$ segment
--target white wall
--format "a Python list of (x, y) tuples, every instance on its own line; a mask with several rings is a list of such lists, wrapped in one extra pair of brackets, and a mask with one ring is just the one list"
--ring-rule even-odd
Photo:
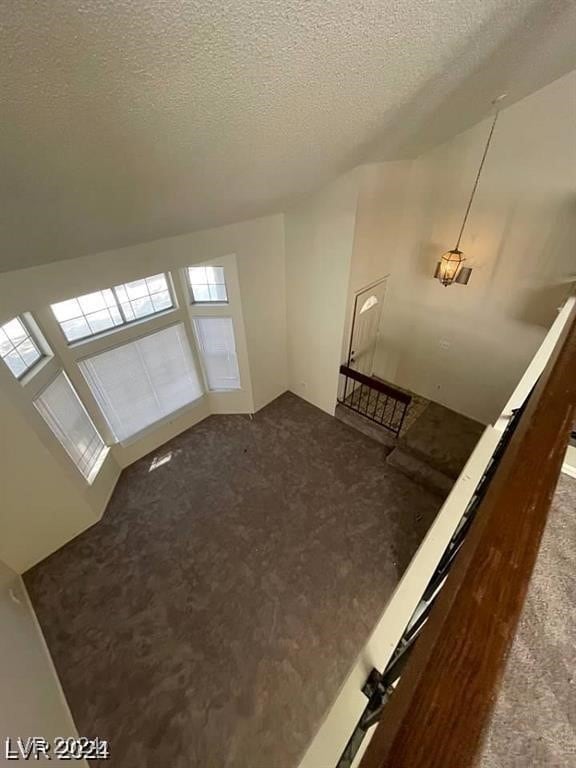
[(572, 477), (576, 477), (576, 446), (568, 445), (563, 466), (562, 471)]
[[(47, 368), (64, 364), (76, 388), (104, 437), (108, 430), (74, 361), (86, 352), (79, 346), (67, 346), (48, 307), (53, 302), (161, 271), (178, 273), (187, 265), (215, 260), (225, 265), (230, 301), (227, 310), (234, 322), (242, 385), (241, 393), (211, 393), (158, 426), (148, 429), (135, 443), (114, 446), (94, 484), (89, 487), (31, 405), (33, 395), (50, 371), (43, 371), (22, 387), (2, 365), (0, 369), (0, 415), (2, 419), (0, 485), (2, 495), (0, 556), (20, 573), (101, 518), (121, 469), (213, 412), (251, 412), (262, 407), (287, 389), (284, 236), (282, 215), (117, 250), (0, 275), (0, 324), (25, 311), (31, 312), (46, 332), (51, 331), (49, 341), (57, 357)], [(146, 321), (145, 327), (135, 324), (90, 343), (91, 350), (124, 340), (144, 330), (153, 330), (172, 320), (159, 316)], [(190, 312), (182, 281), (173, 280), (179, 307), (176, 318), (192, 333)], [(213, 307), (204, 311), (212, 315)]]
[(0, 390), (0, 531), (0, 559), (20, 574), (99, 520), (119, 474), (119, 466), (109, 457), (95, 482), (90, 486), (71, 463), (61, 447), (40, 419), (38, 425), (30, 422), (28, 410), (19, 408), (10, 400), (5, 391)]
[[(518, 103), (502, 111), (461, 246), (473, 271), (469, 285), (445, 287), (431, 278), (438, 258), (454, 245), (489, 128), (488, 119), (449, 142), (404, 165), (384, 163), (369, 171), (381, 180), (362, 184), (353, 263), (355, 271), (391, 272), (383, 316), (381, 340), (376, 371), (380, 376), (488, 424), (495, 418), (544, 335), (568, 289), (558, 283), (560, 277), (576, 270), (576, 140), (576, 73), (571, 73)], [(383, 245), (390, 233), (399, 239), (397, 249)], [(398, 217), (399, 230), (390, 230), (390, 210)], [(406, 198), (404, 215), (399, 200)], [(398, 188), (399, 201), (393, 201)]]
[[(56, 736), (74, 737), (78, 735), (35, 616), (31, 608), (22, 580), (4, 564), (0, 562), (0, 677), (0, 732), (1, 750), (0, 763), (4, 763), (3, 755), (6, 736), (25, 739), (30, 736), (40, 736), (52, 743)], [(50, 765), (49, 761), (34, 762), (38, 765)], [(86, 762), (82, 760), (79, 764), (86, 766)]]
[(355, 294), (376, 281), (395, 272), (395, 266), (401, 257), (401, 248), (406, 215), (410, 177), (411, 160), (363, 165), (358, 169), (359, 179), (359, 190), (352, 257), (350, 267), (345, 329), (343, 338), (342, 361), (347, 358)]
[(285, 214), (286, 252), (286, 283), (288, 330), (288, 377), (290, 390), (332, 415), (336, 402), (339, 368), (346, 315), (346, 307), (360, 174), (355, 170), (326, 187)]
[(237, 258), (244, 322), (250, 367), (255, 411), (260, 409), (284, 392), (287, 388), (286, 308), (284, 220), (283, 214), (264, 218), (184, 236), (185, 259), (192, 253), (195, 261), (215, 258), (227, 253), (235, 253)]
[(401, 241), (404, 227), (412, 161), (402, 161), (360, 166), (360, 187), (354, 241), (353, 257), (350, 270), (350, 288), (353, 294), (393, 270), (396, 260), (401, 257)]

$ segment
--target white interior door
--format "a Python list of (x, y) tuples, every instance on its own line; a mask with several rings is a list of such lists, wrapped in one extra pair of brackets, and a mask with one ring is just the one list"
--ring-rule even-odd
[(383, 302), (386, 290), (387, 278), (383, 278), (368, 288), (360, 291), (355, 298), (349, 350), (348, 365), (358, 371), (368, 376), (372, 376)]

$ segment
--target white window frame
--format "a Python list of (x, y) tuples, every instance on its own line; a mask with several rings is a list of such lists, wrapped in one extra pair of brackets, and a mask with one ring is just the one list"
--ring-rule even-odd
[[(200, 263), (202, 264), (193, 264), (185, 266), (185, 276), (186, 284), (188, 289), (190, 304), (196, 307), (201, 307), (220, 306), (225, 307), (230, 304), (230, 298), (226, 273), (226, 268), (221, 264)], [(206, 283), (207, 288), (211, 285), (223, 285), (227, 299), (205, 300), (197, 300), (194, 295), (194, 289), (190, 277), (190, 269), (201, 269), (208, 268), (221, 269), (223, 276), (223, 283)]]
[[(110, 449), (104, 437), (92, 418), (81, 397), (67, 373), (63, 368), (59, 368), (50, 378), (35, 394), (32, 400), (32, 406), (45, 426), (52, 439), (55, 440), (65, 454), (68, 460), (82, 477), (88, 485), (92, 485), (100, 470), (108, 454)], [(74, 457), (67, 448), (65, 444), (60, 440), (41, 410), (37, 405), (37, 401), (41, 398), (44, 393), (61, 375), (65, 378), (92, 427), (102, 443), (102, 448), (95, 463), (86, 474), (76, 462)]]
[[(207, 400), (212, 413), (250, 413), (254, 411), (254, 400), (244, 318), (243, 316), (237, 257), (234, 253), (224, 254), (220, 253), (209, 259), (194, 263), (189, 262), (180, 268), (178, 284), (189, 293), (188, 268), (193, 267), (221, 267), (224, 271), (228, 302), (204, 302), (194, 303), (190, 299), (184, 304), (190, 320), (190, 331), (194, 339), (194, 345), (204, 379)], [(237, 389), (211, 389), (201, 355), (200, 346), (193, 320), (199, 317), (227, 317), (232, 319), (234, 330), (235, 346), (241, 387)]]
[[(145, 323), (155, 318), (172, 313), (178, 309), (174, 288), (170, 272), (166, 271), (142, 277), (138, 277), (133, 280), (127, 280), (122, 283), (118, 283), (111, 287), (100, 288), (86, 293), (56, 302), (51, 303), (50, 308), (60, 332), (69, 347), (87, 344), (98, 338), (116, 333), (128, 327), (136, 324)], [(100, 331), (73, 339), (68, 339), (61, 323), (66, 321), (59, 321), (53, 307), (68, 300), (78, 300), (84, 296), (109, 290), (113, 295), (117, 310), (121, 318), (122, 322)], [(117, 290), (124, 288), (127, 284), (141, 280), (145, 281), (159, 275), (164, 277), (171, 302), (171, 306), (148, 314), (142, 317), (136, 317), (132, 319), (127, 318), (123, 304), (125, 304), (118, 295)], [(81, 314), (77, 317), (82, 317), (87, 321), (88, 316), (81, 307)], [(149, 296), (154, 295), (149, 292)]]
[[(242, 378), (238, 353), (237, 337), (234, 319), (230, 314), (220, 314), (194, 313), (193, 320), (194, 332), (199, 356), (203, 371), (207, 391), (214, 393), (224, 393), (222, 394), (237, 392), (242, 390)], [(234, 345), (234, 357), (236, 365), (238, 381), (238, 386), (219, 387), (211, 386), (207, 352), (201, 330), (201, 325), (202, 321), (223, 321), (228, 321), (232, 331), (232, 338)]]
[(7, 355), (1, 357), (2, 361), (14, 379), (22, 384), (29, 380), (42, 366), (51, 355), (51, 351), (42, 335), (31, 317), (29, 313), (23, 312), (1, 324), (0, 329), (14, 320), (18, 320), (22, 326), (26, 334), (25, 338), (17, 345), (8, 337), (8, 339), (12, 345), (14, 351), (18, 351), (18, 347), (26, 340), (29, 339), (39, 354), (39, 357), (23, 371), (18, 375), (14, 373), (8, 364), (4, 359)]

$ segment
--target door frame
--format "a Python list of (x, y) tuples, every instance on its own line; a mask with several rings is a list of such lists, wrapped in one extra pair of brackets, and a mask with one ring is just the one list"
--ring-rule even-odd
[(357, 305), (359, 296), (369, 290), (374, 288), (389, 279), (391, 273), (387, 273), (386, 275), (368, 284), (355, 292), (354, 297), (354, 301), (352, 313), (351, 328), (350, 327), (347, 361), (346, 365), (351, 368), (352, 347), (356, 318)]

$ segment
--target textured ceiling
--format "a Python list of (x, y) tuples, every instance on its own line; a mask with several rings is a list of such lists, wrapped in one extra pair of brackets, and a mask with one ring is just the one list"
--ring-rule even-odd
[(490, 98), (507, 90), (510, 103), (576, 67), (576, 3), (569, 0), (433, 0), (167, 0), (0, 0), (1, 98), (0, 164), (1, 270), (23, 267), (245, 219), (278, 210), (361, 161), (410, 156), (463, 130), (488, 113)]

